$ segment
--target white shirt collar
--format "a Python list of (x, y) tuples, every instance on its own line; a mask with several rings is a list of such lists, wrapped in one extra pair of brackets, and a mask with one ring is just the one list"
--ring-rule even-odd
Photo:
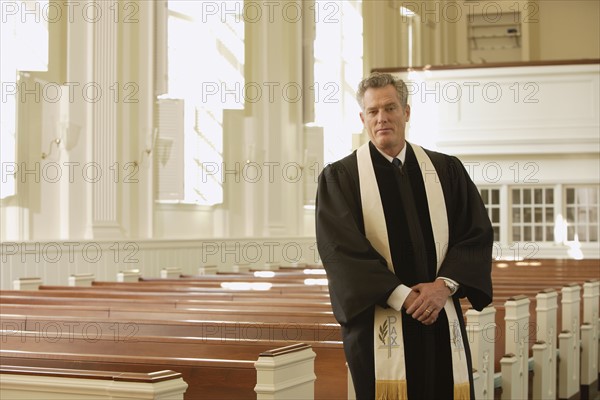
[(406, 153), (407, 143), (405, 140), (405, 144), (400, 152), (394, 157), (392, 157), (385, 153), (376, 146), (375, 147), (390, 163), (392, 162), (394, 158), (398, 158), (402, 163), (403, 164), (405, 163)]

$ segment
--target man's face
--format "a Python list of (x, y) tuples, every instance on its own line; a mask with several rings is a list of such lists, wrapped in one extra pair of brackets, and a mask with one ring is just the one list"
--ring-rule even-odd
[(363, 99), (364, 110), (360, 113), (360, 117), (364, 125), (373, 144), (381, 150), (392, 157), (396, 156), (404, 146), (405, 136), (405, 126), (409, 119), (410, 115), (410, 106), (402, 107), (401, 103), (395, 88), (392, 84), (381, 88), (370, 88), (366, 90)]

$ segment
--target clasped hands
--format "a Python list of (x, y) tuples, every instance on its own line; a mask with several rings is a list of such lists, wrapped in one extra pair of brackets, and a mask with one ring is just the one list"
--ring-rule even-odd
[(405, 300), (403, 306), (406, 310), (407, 314), (411, 315), (415, 319), (426, 325), (431, 325), (436, 321), (442, 308), (443, 308), (450, 293), (450, 291), (446, 286), (442, 280), (438, 279), (432, 282), (421, 283), (411, 287), (411, 291)]

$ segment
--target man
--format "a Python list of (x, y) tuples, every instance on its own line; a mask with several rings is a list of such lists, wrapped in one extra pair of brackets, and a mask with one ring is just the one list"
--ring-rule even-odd
[(316, 229), (318, 248), (327, 274), (333, 311), (342, 328), (345, 353), (358, 399), (444, 399), (473, 398), (471, 359), (459, 299), (466, 296), (476, 310), (480, 310), (492, 301), (491, 256), (493, 233), (489, 219), (476, 187), (457, 158), (426, 150), (405, 141), (405, 126), (410, 116), (406, 85), (389, 74), (375, 74), (360, 83), (357, 98), (361, 107), (360, 117), (371, 141), (350, 155), (326, 167), (319, 178), (316, 214)]

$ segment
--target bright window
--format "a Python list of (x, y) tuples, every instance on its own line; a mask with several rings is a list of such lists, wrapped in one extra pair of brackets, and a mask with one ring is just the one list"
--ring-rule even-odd
[[(244, 20), (241, 16), (243, 9), (243, 1), (231, 1), (221, 2), (169, 0), (168, 37), (168, 71), (169, 87), (168, 94), (160, 97), (184, 100), (184, 165), (185, 177), (183, 202), (210, 205), (223, 203), (223, 192), (221, 174), (212, 175), (207, 180), (207, 174), (202, 169), (203, 165), (223, 165), (223, 109), (243, 109), (244, 101), (241, 89), (244, 85)], [(206, 12), (210, 9), (214, 11), (215, 7), (217, 12)]]
[(554, 189), (550, 187), (528, 187), (524, 188), (512, 188), (512, 241), (537, 242), (550, 242), (554, 241)]
[(2, 176), (0, 182), (0, 198), (5, 198), (15, 194), (15, 183), (14, 176), (8, 173), (12, 168), (7, 167), (16, 161), (16, 132), (17, 98), (20, 85), (18, 78), (19, 71), (48, 71), (48, 20), (55, 17), (49, 13), (48, 0), (23, 0), (18, 2), (2, 2), (2, 23), (0, 23), (0, 77), (2, 85), (1, 91), (2, 99), (0, 103), (0, 165), (2, 165)]
[(355, 94), (358, 84), (363, 77), (362, 60), (363, 46), (362, 23), (362, 1), (358, 0), (342, 1), (315, 2), (318, 9), (316, 21), (316, 36), (314, 44), (314, 52), (315, 64), (314, 69), (315, 123), (324, 128), (324, 163), (330, 163), (348, 155), (352, 149), (352, 134), (360, 134), (363, 128), (359, 118), (360, 109), (355, 99)]
[(567, 230), (567, 241), (592, 242), (598, 242), (599, 234), (599, 225), (598, 216), (600, 212), (599, 198), (600, 196), (600, 186), (596, 185), (592, 186), (586, 186), (566, 187), (565, 192), (565, 199)]

